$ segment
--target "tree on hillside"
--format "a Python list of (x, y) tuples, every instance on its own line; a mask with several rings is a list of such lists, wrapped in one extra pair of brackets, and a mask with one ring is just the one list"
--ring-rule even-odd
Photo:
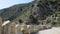
[(19, 21), (20, 25), (23, 21), (21, 18)]
[(52, 25), (56, 25), (56, 22), (52, 21), (51, 23)]

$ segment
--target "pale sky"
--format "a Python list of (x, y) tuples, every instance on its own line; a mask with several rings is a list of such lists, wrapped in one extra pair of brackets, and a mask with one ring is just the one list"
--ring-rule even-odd
[(27, 3), (32, 1), (34, 0), (0, 0), (0, 9), (6, 8), (12, 6), (16, 4), (25, 3)]

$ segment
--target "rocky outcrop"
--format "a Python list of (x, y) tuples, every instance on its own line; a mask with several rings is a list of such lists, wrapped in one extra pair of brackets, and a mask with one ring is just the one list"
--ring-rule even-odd
[(35, 16), (35, 18), (42, 20), (46, 19), (47, 16), (51, 14), (51, 12), (55, 11), (57, 8), (57, 2), (55, 0), (55, 2), (44, 0), (37, 0), (35, 4), (33, 5), (32, 6), (31, 10), (31, 14)]

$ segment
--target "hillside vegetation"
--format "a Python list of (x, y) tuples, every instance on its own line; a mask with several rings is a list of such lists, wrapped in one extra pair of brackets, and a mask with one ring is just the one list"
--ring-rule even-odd
[(18, 21), (19, 19), (26, 20), (26, 19), (29, 20), (29, 16), (32, 15), (33, 15), (35, 19), (40, 20), (45, 20), (48, 16), (52, 15), (56, 12), (60, 12), (60, 1), (58, 0), (35, 0), (33, 1), (28, 3), (15, 5), (8, 8), (7, 8), (0, 10), (0, 16), (2, 17), (3, 21), (8, 20), (8, 19), (12, 21)]

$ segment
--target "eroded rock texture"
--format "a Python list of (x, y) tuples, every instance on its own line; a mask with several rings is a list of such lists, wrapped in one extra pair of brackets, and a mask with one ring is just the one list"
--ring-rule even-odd
[(39, 20), (43, 20), (46, 19), (47, 16), (51, 14), (51, 12), (55, 11), (57, 8), (57, 1), (54, 2), (45, 0), (37, 0), (35, 4), (30, 7), (32, 7), (31, 10), (31, 14), (36, 18)]

